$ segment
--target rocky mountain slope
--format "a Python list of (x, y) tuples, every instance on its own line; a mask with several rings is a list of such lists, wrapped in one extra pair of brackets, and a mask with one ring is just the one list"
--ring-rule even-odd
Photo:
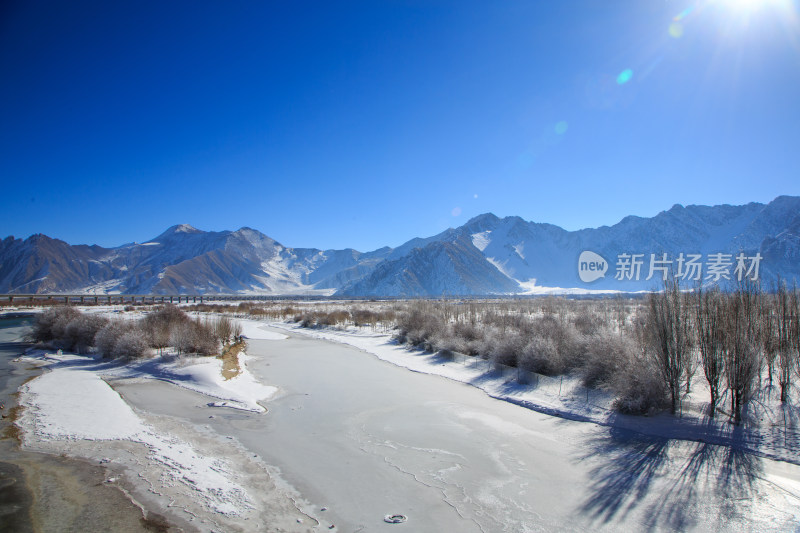
[[(569, 231), (553, 225), (485, 214), (431, 237), (414, 239), (394, 249), (386, 247), (365, 254), (352, 249), (326, 250), (287, 247), (254, 229), (242, 228), (236, 231), (205, 232), (187, 225), (174, 226), (147, 242), (128, 244), (115, 248), (69, 244), (43, 235), (0, 241), (0, 293), (109, 292), (135, 294), (331, 294), (362, 297), (381, 296), (393, 297), (516, 294), (556, 287), (583, 290), (645, 290), (657, 288), (666, 272), (681, 277), (688, 287), (698, 283), (730, 283), (756, 274), (767, 284), (779, 278), (791, 283), (800, 277), (800, 198), (781, 196), (767, 204), (752, 203), (741, 206), (675, 206), (651, 218), (629, 216), (612, 226)], [(605, 273), (587, 282), (580, 274), (579, 259), (583, 251), (591, 251), (605, 261)]]

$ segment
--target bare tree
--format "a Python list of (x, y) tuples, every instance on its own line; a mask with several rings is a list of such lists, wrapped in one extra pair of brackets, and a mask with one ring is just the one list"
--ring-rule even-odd
[(780, 341), (778, 299), (777, 290), (775, 295), (763, 294), (759, 305), (760, 317), (759, 315), (761, 329), (760, 333), (761, 339), (761, 350), (763, 354), (763, 358), (768, 374), (768, 379), (770, 386), (772, 385), (776, 359), (778, 355)]
[(727, 384), (731, 394), (731, 406), (734, 423), (739, 424), (742, 420), (742, 407), (750, 399), (758, 372), (760, 361), (761, 332), (763, 331), (759, 318), (759, 309), (761, 294), (759, 288), (750, 281), (742, 284), (736, 292), (727, 298), (724, 311), (725, 333), (722, 338)]
[(796, 365), (796, 337), (795, 333), (797, 320), (797, 296), (795, 291), (789, 294), (785, 284), (778, 284), (775, 301), (776, 313), (775, 327), (777, 340), (776, 345), (778, 368), (778, 379), (781, 391), (780, 396), (781, 402), (787, 402), (792, 373)]
[(691, 325), (688, 302), (681, 293), (678, 277), (665, 281), (663, 293), (652, 293), (649, 297), (649, 313), (648, 322), (650, 342), (650, 353), (659, 372), (670, 393), (672, 415), (677, 412), (680, 404), (682, 380), (691, 354)]
[(704, 292), (699, 288), (696, 293), (697, 297), (696, 330), (700, 354), (705, 377), (709, 387), (710, 399), (710, 409), (709, 416), (714, 419), (716, 407), (720, 397), (724, 370), (724, 361), (722, 345), (722, 337), (723, 333), (722, 296), (717, 288)]
[(171, 329), (170, 327), (170, 334), (169, 341), (170, 345), (177, 349), (179, 354), (191, 352), (193, 342), (192, 337), (192, 328), (189, 322), (176, 323)]

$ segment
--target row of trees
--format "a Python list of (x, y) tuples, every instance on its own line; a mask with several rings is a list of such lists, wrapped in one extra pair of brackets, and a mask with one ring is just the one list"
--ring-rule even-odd
[(219, 353), (221, 344), (231, 343), (241, 335), (241, 328), (233, 319), (224, 316), (211, 321), (202, 321), (191, 317), (174, 305), (168, 305), (148, 314), (139, 320), (111, 319), (98, 314), (82, 313), (73, 307), (68, 306), (51, 308), (39, 314), (30, 335), (31, 340), (38, 343), (45, 343), (53, 347), (84, 353), (96, 350), (105, 357), (120, 358), (141, 358), (155, 351), (162, 353), (165, 348), (172, 347), (180, 353), (195, 353), (201, 355), (214, 355)]
[(724, 292), (716, 288), (709, 290), (698, 289), (690, 293), (682, 292), (677, 282), (668, 283), (663, 292), (651, 294), (648, 301), (648, 311), (642, 346), (652, 359), (670, 393), (672, 413), (679, 408), (682, 388), (690, 389), (692, 377), (698, 365), (702, 366), (710, 394), (710, 416), (714, 417), (724, 389), (730, 394), (732, 419), (736, 424), (742, 421), (742, 409), (757, 388), (762, 371), (766, 370), (770, 386), (776, 374), (780, 388), (780, 401), (786, 403), (793, 376), (797, 372), (800, 353), (800, 303), (797, 292), (780, 284), (774, 292), (763, 292), (757, 284), (743, 283), (733, 292)]

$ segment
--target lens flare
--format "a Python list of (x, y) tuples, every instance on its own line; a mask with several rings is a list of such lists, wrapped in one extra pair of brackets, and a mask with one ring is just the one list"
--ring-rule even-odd
[(673, 18), (674, 23), (675, 22), (679, 22), (686, 17), (693, 11), (694, 7), (695, 6), (689, 6)]
[(556, 134), (561, 135), (565, 134), (568, 129), (568, 123), (565, 121), (559, 121), (555, 126), (555, 130)]
[(616, 81), (618, 85), (623, 85), (627, 83), (632, 79), (633, 75), (633, 71), (630, 69), (625, 69), (617, 76)]
[(670, 24), (668, 31), (670, 36), (674, 38), (680, 38), (683, 34), (683, 25), (678, 22), (674, 22)]

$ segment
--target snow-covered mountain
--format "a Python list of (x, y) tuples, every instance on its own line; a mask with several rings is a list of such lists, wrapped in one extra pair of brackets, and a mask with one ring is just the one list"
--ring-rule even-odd
[[(345, 296), (390, 296), (394, 297), (531, 293), (551, 287), (627, 291), (657, 288), (664, 271), (682, 276), (687, 284), (736, 281), (737, 276), (754, 275), (756, 266), (761, 280), (768, 283), (780, 278), (790, 283), (800, 279), (800, 197), (781, 196), (767, 204), (752, 203), (741, 206), (675, 206), (651, 218), (629, 216), (612, 226), (569, 231), (554, 225), (486, 214), (473, 218), (459, 228), (452, 228), (431, 237), (413, 239), (400, 246), (363, 253), (352, 249), (326, 250), (287, 247), (254, 229), (242, 228), (236, 231), (206, 232), (187, 225), (176, 225), (149, 241), (112, 248), (70, 244), (42, 235), (34, 235), (25, 240), (9, 237), (0, 242), (0, 293), (115, 292), (134, 294), (335, 294)], [(603, 259), (605, 272), (588, 281), (580, 279), (579, 260), (583, 251), (590, 251)]]
[(364, 254), (354, 250), (321, 250), (286, 247), (254, 229), (242, 228), (236, 231), (206, 232), (187, 225), (176, 225), (147, 242), (129, 244), (109, 249), (96, 246), (74, 246), (43, 235), (35, 235), (25, 240), (9, 237), (0, 243), (0, 292), (17, 293), (80, 292), (104, 292), (138, 294), (170, 294), (241, 293), (290, 294), (315, 293), (330, 294), (342, 285), (369, 272), (381, 259), (382, 253)]

